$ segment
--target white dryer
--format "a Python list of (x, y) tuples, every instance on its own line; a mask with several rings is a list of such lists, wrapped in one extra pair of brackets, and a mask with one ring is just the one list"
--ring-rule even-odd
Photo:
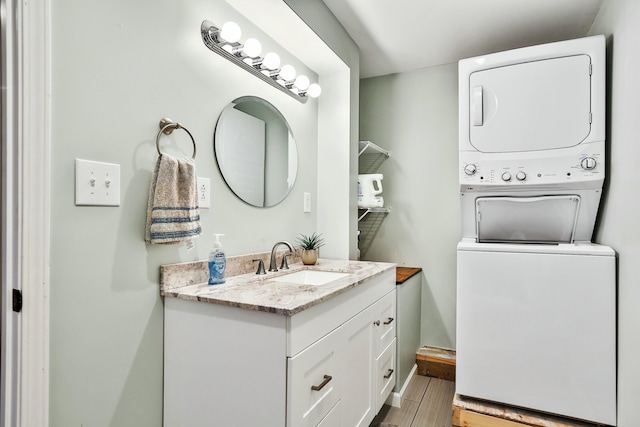
[(458, 244), (457, 285), (457, 361), (456, 390), (458, 394), (611, 425), (616, 423), (616, 355), (615, 254), (612, 249), (591, 243), (605, 172), (605, 41), (602, 35), (504, 52), (459, 61), (459, 101), (460, 105), (459, 168), (463, 240)]
[[(482, 241), (545, 242), (591, 242), (592, 235), (605, 174), (605, 41), (603, 35), (509, 51), (459, 61), (459, 172), (462, 200), (463, 238)], [(502, 225), (499, 230), (493, 226), (496, 220)], [(482, 218), (484, 227), (477, 225)], [(572, 215), (574, 221), (566, 220)]]

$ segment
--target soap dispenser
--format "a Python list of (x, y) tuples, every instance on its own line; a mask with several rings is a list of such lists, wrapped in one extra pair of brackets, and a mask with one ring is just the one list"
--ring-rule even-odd
[(212, 250), (209, 256), (208, 262), (209, 272), (209, 279), (208, 284), (213, 285), (225, 283), (226, 257), (219, 238), (225, 234), (214, 234), (215, 239)]

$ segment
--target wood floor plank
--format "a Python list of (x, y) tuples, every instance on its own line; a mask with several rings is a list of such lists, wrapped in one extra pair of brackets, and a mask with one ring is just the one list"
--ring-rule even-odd
[(420, 402), (423, 398), (428, 385), (431, 378), (425, 376), (414, 374), (406, 389), (402, 399), (410, 400), (416, 402)]
[(370, 427), (411, 427), (415, 416), (419, 406), (419, 402), (404, 399), (400, 408), (398, 408), (385, 405), (383, 407), (370, 425)]
[(443, 380), (436, 378), (431, 378), (428, 385), (424, 396), (416, 414), (416, 416), (411, 426), (414, 427), (452, 427), (452, 411), (451, 406), (455, 393), (455, 382)]

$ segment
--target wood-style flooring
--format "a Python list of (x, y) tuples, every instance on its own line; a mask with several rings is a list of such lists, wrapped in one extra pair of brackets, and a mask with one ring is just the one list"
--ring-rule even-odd
[(370, 425), (372, 427), (452, 427), (452, 404), (455, 392), (455, 382), (418, 375), (414, 375), (409, 384), (403, 398), (401, 409), (384, 405), (376, 417)]

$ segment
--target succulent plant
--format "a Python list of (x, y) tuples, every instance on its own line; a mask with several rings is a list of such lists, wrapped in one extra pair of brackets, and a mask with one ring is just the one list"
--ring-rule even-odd
[(300, 236), (296, 238), (296, 242), (298, 247), (304, 250), (313, 250), (319, 248), (325, 244), (324, 240), (321, 236), (323, 235), (314, 232), (312, 235), (308, 235), (300, 234)]

